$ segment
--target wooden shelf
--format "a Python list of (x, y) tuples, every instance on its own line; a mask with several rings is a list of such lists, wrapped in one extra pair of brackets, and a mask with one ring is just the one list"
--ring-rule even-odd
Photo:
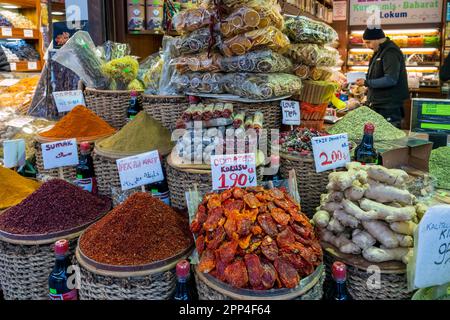
[(25, 29), (19, 28), (5, 27), (1, 27), (0, 30), (0, 39), (12, 39), (10, 38), (19, 39), (23, 39), (38, 40), (39, 38), (39, 30), (35, 29)]
[(321, 22), (329, 24), (326, 20), (320, 18), (308, 12), (302, 10), (296, 6), (292, 4), (285, 2), (282, 5), (282, 10), (283, 14), (294, 16), (305, 16), (311, 19)]
[(128, 30), (128, 34), (133, 35), (163, 35), (177, 36), (181, 35), (179, 34), (175, 31), (169, 31), (171, 32), (164, 31), (146, 30)]
[(42, 70), (42, 65), (40, 61), (32, 62), (24, 61), (21, 61), (17, 62), (10, 62), (11, 72), (38, 72)]
[(36, 0), (5, 0), (0, 2), (3, 4), (10, 4), (18, 6), (22, 8), (35, 8), (36, 6)]

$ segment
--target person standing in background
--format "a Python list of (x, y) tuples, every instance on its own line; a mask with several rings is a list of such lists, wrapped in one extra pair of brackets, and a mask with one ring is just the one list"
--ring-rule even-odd
[[(440, 80), (441, 82), (445, 82), (450, 80), (450, 53), (445, 59), (443, 64), (440, 70), (439, 74)], [(449, 92), (447, 97), (450, 98), (450, 92)]]
[(355, 84), (368, 87), (368, 102), (370, 107), (375, 111), (380, 114), (396, 127), (400, 128), (402, 119), (404, 116), (403, 104), (405, 100), (409, 98), (409, 93), (404, 55), (398, 46), (386, 36), (382, 29), (376, 28), (367, 28), (363, 34), (363, 38), (365, 46), (373, 50), (374, 54), (369, 63), (369, 68), (365, 79), (358, 79)]

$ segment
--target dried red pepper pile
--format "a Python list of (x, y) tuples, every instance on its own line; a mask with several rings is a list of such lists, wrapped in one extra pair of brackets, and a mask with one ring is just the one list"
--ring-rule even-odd
[(194, 243), (189, 230), (188, 218), (178, 213), (158, 199), (153, 197), (146, 193), (139, 192), (132, 195), (123, 203), (114, 209), (103, 218), (87, 229), (80, 239), (80, 250), (88, 257), (98, 262), (109, 265), (132, 266), (143, 265), (170, 258), (182, 252)]
[(197, 236), (196, 247), (200, 257), (199, 272), (208, 273), (220, 280), (238, 288), (246, 288), (260, 290), (276, 288), (293, 288), (297, 286), (302, 278), (311, 274), (323, 259), (321, 246), (308, 219), (300, 210), (300, 206), (283, 190), (275, 189), (267, 190), (262, 187), (255, 187), (244, 189), (236, 188), (217, 194), (207, 194), (199, 206), (195, 219), (191, 224), (191, 231)]
[(9, 209), (0, 215), (0, 230), (13, 234), (28, 235), (41, 235), (68, 230), (94, 221), (102, 214), (106, 212), (110, 209), (111, 203), (108, 199), (97, 197), (86, 191), (63, 180), (55, 179), (47, 182), (19, 204)]

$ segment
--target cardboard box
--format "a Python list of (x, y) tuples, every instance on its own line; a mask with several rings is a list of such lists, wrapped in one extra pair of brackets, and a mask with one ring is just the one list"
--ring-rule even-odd
[(429, 172), (429, 160), (431, 153), (433, 144), (431, 142), (413, 137), (409, 137), (392, 142), (390, 149), (387, 143), (385, 150), (379, 150), (381, 153), (383, 165), (388, 168), (397, 168), (410, 167), (425, 172)]

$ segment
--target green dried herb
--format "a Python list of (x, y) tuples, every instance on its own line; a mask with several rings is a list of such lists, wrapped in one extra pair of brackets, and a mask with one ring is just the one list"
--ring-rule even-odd
[(347, 133), (349, 140), (356, 141), (361, 141), (364, 133), (364, 127), (365, 123), (370, 122), (375, 125), (375, 130), (374, 137), (375, 141), (387, 141), (400, 139), (406, 136), (406, 133), (390, 124), (384, 117), (367, 107), (363, 106), (350, 112), (340, 121), (327, 131), (331, 134)]
[(450, 177), (448, 174), (448, 165), (450, 162), (450, 147), (443, 147), (436, 149), (431, 152), (431, 156), (429, 162), (429, 170), (431, 175), (437, 179), (437, 184), (439, 188), (450, 189)]

